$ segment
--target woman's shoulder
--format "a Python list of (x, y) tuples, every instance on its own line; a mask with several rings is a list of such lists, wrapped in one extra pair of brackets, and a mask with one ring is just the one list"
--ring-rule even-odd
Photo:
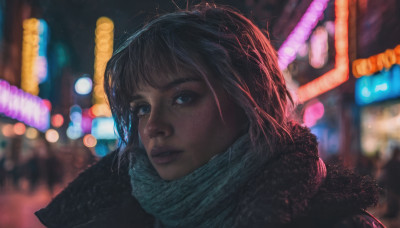
[(318, 218), (322, 221), (338, 221), (348, 216), (356, 215), (362, 210), (374, 205), (377, 201), (378, 193), (378, 188), (375, 182), (368, 178), (358, 176), (349, 170), (339, 166), (333, 165), (320, 165), (321, 161), (318, 156), (317, 141), (307, 128), (298, 125), (293, 127), (293, 143), (281, 147), (280, 155), (268, 162), (258, 174), (251, 179), (243, 189), (239, 199), (235, 222), (239, 226), (252, 223), (256, 226), (262, 224), (269, 224), (274, 227), (278, 227), (284, 224), (293, 224), (303, 218)]
[[(313, 183), (313, 179), (309, 177), (301, 172), (296, 171), (297, 176), (289, 177), (285, 177), (287, 174), (280, 177), (274, 175), (272, 182), (267, 175), (263, 174), (264, 182), (259, 179), (248, 186), (241, 196), (236, 215), (235, 224), (239, 227), (246, 224), (253, 224), (255, 228), (266, 224), (276, 227), (280, 227), (286, 224), (290, 227), (332, 227), (336, 228), (345, 227), (385, 227), (376, 219), (364, 211), (374, 205), (377, 200), (377, 187), (374, 181), (368, 178), (358, 176), (347, 170), (341, 169), (340, 167), (327, 165), (327, 177), (319, 187)], [(270, 171), (274, 173), (280, 171)]]
[[(35, 213), (41, 222), (48, 227), (111, 227), (111, 225), (117, 227), (136, 227), (131, 225), (137, 223), (139, 227), (150, 227), (153, 222), (153, 218), (142, 209), (136, 199), (131, 194), (131, 190), (129, 178), (127, 170), (129, 164), (125, 161), (118, 162), (117, 152), (113, 152), (102, 159), (84, 171), (75, 179), (44, 208)], [(124, 226), (124, 224), (129, 224), (129, 226)]]
[(314, 220), (318, 220), (322, 222), (328, 221), (331, 227), (337, 228), (344, 227), (384, 227), (377, 219), (366, 211), (366, 209), (376, 205), (379, 196), (378, 192), (379, 188), (375, 180), (368, 176), (361, 176), (348, 169), (345, 168), (340, 165), (331, 164), (327, 166), (328, 171), (326, 179), (316, 195), (312, 199), (310, 202), (310, 206), (309, 217), (313, 217)]

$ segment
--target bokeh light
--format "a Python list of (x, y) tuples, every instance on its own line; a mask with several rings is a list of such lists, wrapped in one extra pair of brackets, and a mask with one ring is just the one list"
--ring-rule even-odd
[(316, 100), (312, 102), (310, 102), (305, 109), (303, 117), (303, 121), (304, 123), (307, 127), (311, 127), (315, 125), (319, 119), (321, 119), (323, 116), (325, 111), (324, 106), (320, 101)]
[(14, 123), (13, 130), (16, 135), (23, 135), (25, 133), (26, 129), (25, 125), (23, 123), (19, 122), (15, 124)]
[(70, 118), (73, 123), (80, 125), (82, 120), (82, 114), (79, 112), (74, 112), (70, 114)]
[(82, 135), (82, 131), (80, 127), (75, 125), (73, 125), (71, 124), (67, 129), (66, 133), (68, 138), (72, 139), (73, 140), (80, 138)]
[(48, 109), (50, 112), (52, 108), (52, 105), (50, 101), (46, 99), (43, 99), (43, 102)]
[(38, 131), (36, 129), (32, 128), (28, 128), (26, 131), (26, 135), (25, 133), (26, 138), (30, 139), (34, 139), (38, 137)]
[(85, 146), (90, 148), (96, 146), (97, 142), (97, 140), (93, 135), (89, 134), (88, 134), (84, 136), (83, 139), (83, 143)]
[(76, 82), (74, 87), (76, 92), (77, 93), (81, 95), (85, 95), (89, 94), (92, 90), (92, 80), (88, 77), (80, 77)]
[(2, 134), (6, 137), (10, 137), (14, 135), (13, 126), (12, 124), (5, 124), (2, 128)]
[(71, 105), (70, 112), (70, 118), (73, 122), (75, 121), (76, 123), (76, 121), (80, 122), (81, 121), (81, 117), (79, 117), (78, 118), (80, 119), (74, 119), (77, 118), (77, 115), (74, 113), (78, 113), (81, 116), (82, 114), (82, 110), (80, 106), (78, 105), (73, 105), (72, 107)]
[(62, 126), (64, 122), (64, 119), (62, 115), (60, 114), (54, 114), (51, 118), (51, 122), (52, 126), (56, 127), (57, 128)]
[(59, 135), (57, 131), (53, 129), (50, 129), (46, 131), (45, 136), (46, 140), (49, 142), (54, 143), (58, 141), (59, 137)]
[(90, 109), (91, 115), (95, 116), (96, 117), (110, 117), (112, 116), (111, 113), (109, 106), (106, 104), (94, 104)]

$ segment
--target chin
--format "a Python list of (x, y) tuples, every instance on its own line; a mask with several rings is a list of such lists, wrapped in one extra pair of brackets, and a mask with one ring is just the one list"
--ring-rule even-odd
[(160, 174), (159, 172), (159, 176), (164, 180), (171, 181), (176, 180), (182, 177), (183, 176), (171, 174)]
[(160, 177), (165, 180), (170, 181), (179, 179), (183, 177), (189, 173), (184, 172), (180, 172), (176, 170), (163, 170), (157, 169), (157, 171)]

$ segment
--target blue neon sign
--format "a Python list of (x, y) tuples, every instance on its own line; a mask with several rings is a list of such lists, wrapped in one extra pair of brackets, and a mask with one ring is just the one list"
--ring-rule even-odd
[(37, 74), (39, 82), (41, 83), (47, 80), (48, 74), (48, 67), (47, 54), (48, 38), (49, 34), (48, 29), (49, 31), (48, 26), (45, 20), (41, 19), (39, 19), (38, 32), (39, 36), (38, 47), (38, 54), (36, 62)]
[(371, 76), (364, 76), (360, 78), (356, 81), (355, 88), (355, 97), (357, 105), (364, 105), (393, 98), (400, 97), (400, 65), (393, 65), (388, 71), (384, 70), (378, 73)]
[(92, 125), (91, 134), (97, 139), (109, 139), (109, 140), (118, 138), (118, 133), (116, 132), (114, 119), (111, 117), (97, 117), (92, 120)]

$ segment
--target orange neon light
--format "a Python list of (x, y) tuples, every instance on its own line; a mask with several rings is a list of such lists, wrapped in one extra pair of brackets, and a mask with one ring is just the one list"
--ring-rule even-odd
[(94, 109), (97, 111), (92, 113), (98, 116), (111, 116), (111, 112), (107, 104), (107, 99), (105, 94), (103, 85), (104, 79), (104, 74), (107, 62), (111, 58), (113, 51), (114, 29), (114, 25), (113, 21), (109, 18), (105, 17), (101, 17), (96, 21), (95, 40), (95, 52), (94, 75), (93, 80), (94, 84), (93, 91), (93, 97)]
[(23, 20), (23, 36), (22, 53), (21, 76), (21, 88), (25, 91), (33, 95), (39, 95), (39, 83), (38, 78), (36, 74), (36, 66), (35, 64), (37, 60), (38, 56), (39, 28), (40, 23), (38, 19), (32, 18)]
[(349, 72), (348, 65), (349, 67), (348, 46), (348, 16), (349, 18), (348, 0), (336, 0), (335, 3), (335, 48), (336, 52), (335, 61), (335, 68), (326, 73), (310, 82), (300, 87), (297, 92), (298, 96), (300, 102), (304, 102), (310, 99), (326, 92), (338, 86), (348, 80), (349, 76)]
[(353, 62), (352, 66), (352, 70), (354, 77), (358, 78), (362, 76), (368, 76), (373, 74), (379, 71), (382, 71), (384, 68), (389, 69), (395, 64), (400, 64), (400, 45), (398, 45), (393, 49), (388, 49), (384, 52), (364, 59), (358, 59)]

